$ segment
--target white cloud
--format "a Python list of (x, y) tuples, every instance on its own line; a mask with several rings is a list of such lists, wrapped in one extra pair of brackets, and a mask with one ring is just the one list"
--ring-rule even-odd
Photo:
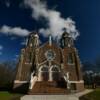
[(26, 29), (22, 29), (21, 27), (13, 27), (5, 25), (3, 25), (0, 29), (0, 33), (2, 33), (8, 35), (14, 35), (21, 36), (25, 36), (29, 35), (30, 32)]
[(4, 49), (3, 48), (2, 44), (1, 46), (0, 44), (0, 50)]
[(39, 32), (43, 34), (44, 36), (48, 36), (49, 34), (53, 34), (51, 35), (55, 38), (56, 37), (61, 37), (59, 36), (63, 33), (63, 29), (66, 28), (66, 30), (75, 40), (76, 38), (79, 34), (78, 30), (76, 29), (75, 20), (74, 22), (71, 18), (67, 18), (65, 19), (61, 17), (61, 13), (58, 11), (53, 10), (49, 9), (48, 8), (46, 2), (39, 0), (24, 0), (24, 4), (26, 8), (27, 7), (31, 8), (32, 12), (32, 17), (37, 20), (39, 20), (40, 17), (44, 17), (45, 19), (46, 21), (47, 19), (47, 26), (48, 26), (47, 28), (43, 28), (39, 29)]

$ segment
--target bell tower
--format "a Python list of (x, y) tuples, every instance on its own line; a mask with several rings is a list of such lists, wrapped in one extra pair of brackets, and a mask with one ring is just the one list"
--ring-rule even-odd
[(74, 46), (73, 39), (69, 34), (69, 32), (68, 34), (65, 30), (63, 34), (62, 33), (61, 42), (61, 46), (62, 48), (69, 47), (73, 47)]
[(37, 33), (35, 31), (33, 34), (32, 32), (30, 36), (29, 36), (27, 45), (31, 47), (37, 48), (39, 45), (39, 37)]

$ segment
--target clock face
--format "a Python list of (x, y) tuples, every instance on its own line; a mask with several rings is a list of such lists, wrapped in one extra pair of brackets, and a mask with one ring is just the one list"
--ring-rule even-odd
[(52, 50), (48, 50), (45, 54), (45, 55), (47, 59), (47, 60), (51, 61), (55, 58), (55, 54)]

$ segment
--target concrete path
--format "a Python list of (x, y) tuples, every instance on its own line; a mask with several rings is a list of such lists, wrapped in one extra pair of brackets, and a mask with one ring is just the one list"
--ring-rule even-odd
[(79, 100), (79, 97), (93, 91), (94, 90), (86, 90), (88, 89), (84, 90), (83, 92), (71, 94), (69, 95), (26, 95), (22, 97), (21, 96), (21, 100)]
[(71, 96), (67, 95), (26, 95), (20, 99), (23, 100), (78, 100), (78, 98), (72, 95)]
[(93, 91), (93, 89), (85, 89), (84, 91), (77, 93), (74, 94), (75, 96), (80, 97)]

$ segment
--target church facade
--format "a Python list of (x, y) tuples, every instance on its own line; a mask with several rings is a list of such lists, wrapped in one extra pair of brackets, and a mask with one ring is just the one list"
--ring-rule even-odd
[(56, 43), (52, 40), (52, 36), (49, 36), (47, 42), (41, 45), (39, 43), (39, 35), (35, 32), (29, 35), (26, 47), (21, 50), (21, 54), (20, 55), (18, 65), (17, 63), (16, 77), (15, 77), (13, 89), (19, 88), (20, 87), (26, 84), (28, 84), (28, 86), (27, 90), (29, 94), (45, 94), (43, 93), (52, 94), (58, 94), (56, 93), (66, 94), (72, 92), (79, 92), (83, 90), (84, 90), (84, 82), (82, 78), (81, 65), (77, 49), (75, 48), (73, 39), (71, 38), (67, 32), (65, 32), (63, 33), (59, 42), (60, 43)]

